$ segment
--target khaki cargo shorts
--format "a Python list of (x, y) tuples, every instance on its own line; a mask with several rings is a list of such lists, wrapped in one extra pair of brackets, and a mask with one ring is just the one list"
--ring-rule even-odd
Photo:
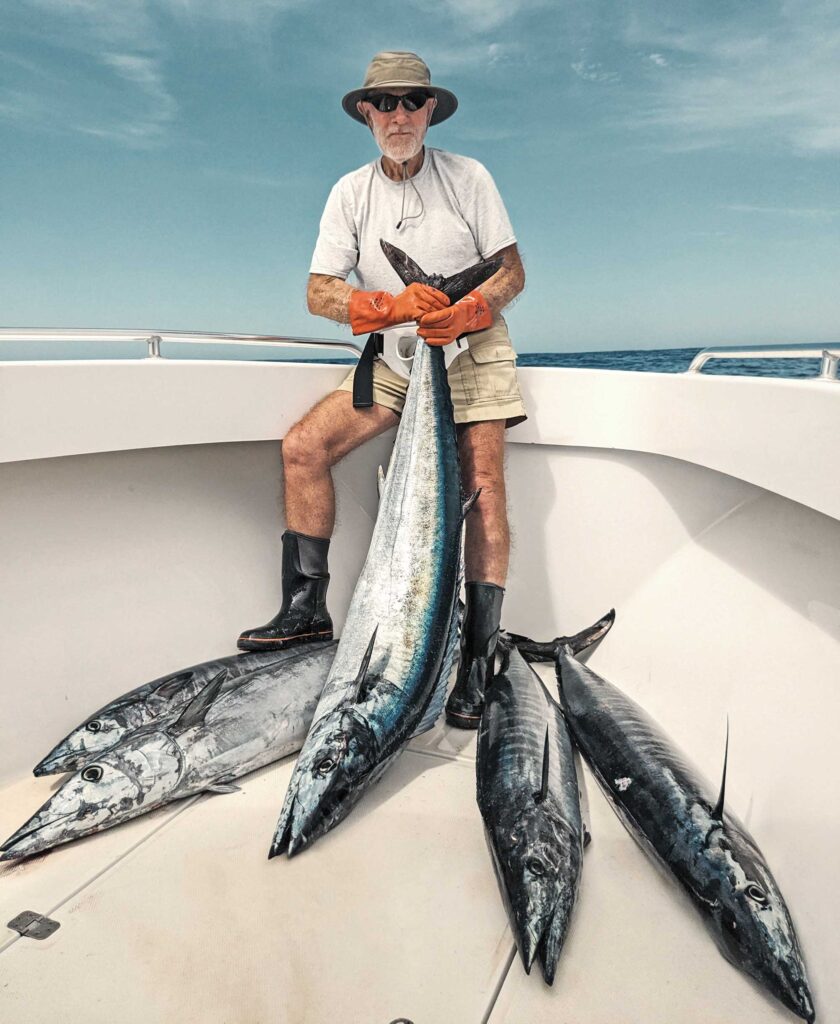
[[(471, 334), (461, 342), (463, 350), (449, 367), (448, 376), (456, 424), (493, 420), (505, 419), (508, 428), (528, 419), (520, 393), (516, 372), (516, 358), (504, 319), (500, 316), (489, 328)], [(409, 382), (390, 368), (381, 358), (377, 357), (373, 365), (373, 401), (401, 415)], [(339, 387), (340, 391), (353, 392), (354, 368)]]

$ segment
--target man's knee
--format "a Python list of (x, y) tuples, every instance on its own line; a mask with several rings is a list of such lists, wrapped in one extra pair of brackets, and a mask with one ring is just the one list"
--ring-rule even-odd
[(282, 457), (285, 470), (308, 469), (306, 470), (327, 469), (331, 466), (330, 454), (323, 438), (318, 436), (318, 433), (309, 427), (304, 419), (291, 427), (285, 436), (282, 443)]

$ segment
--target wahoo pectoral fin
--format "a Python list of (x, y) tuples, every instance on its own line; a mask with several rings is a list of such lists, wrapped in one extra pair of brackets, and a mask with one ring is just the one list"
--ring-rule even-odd
[(354, 703), (358, 703), (366, 698), (369, 692), (370, 687), (367, 683), (367, 673), (372, 654), (377, 632), (378, 625), (374, 630), (364, 655), (355, 681), (356, 685)]
[(178, 718), (169, 727), (169, 732), (181, 732), (202, 723), (208, 711), (217, 698), (222, 687), (228, 676), (227, 671), (223, 669), (211, 680), (187, 706)]
[(229, 794), (242, 792), (242, 788), (231, 783), (225, 783), (219, 782), (217, 783), (209, 783), (205, 788), (205, 792), (208, 792), (216, 794)]
[(549, 728), (547, 724), (546, 728), (544, 746), (540, 790), (534, 793), (534, 799), (535, 803), (542, 803), (546, 798), (548, 791), (549, 765)]

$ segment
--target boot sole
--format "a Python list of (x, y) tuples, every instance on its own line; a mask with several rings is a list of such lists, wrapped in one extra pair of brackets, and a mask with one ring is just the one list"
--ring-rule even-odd
[(477, 730), (479, 727), (481, 715), (463, 715), (453, 712), (447, 710), (445, 716), (448, 724), (461, 729), (468, 730)]
[(288, 647), (316, 640), (333, 640), (333, 630), (302, 634), (289, 637), (279, 638), (252, 638), (244, 639), (240, 638), (237, 642), (237, 649), (249, 652), (264, 650), (282, 650)]

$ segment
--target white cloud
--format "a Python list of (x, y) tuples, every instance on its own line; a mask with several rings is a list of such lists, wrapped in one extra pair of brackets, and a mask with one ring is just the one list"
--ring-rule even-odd
[(767, 3), (759, 8), (732, 7), (729, 14), (713, 21), (702, 13), (696, 17), (684, 3), (664, 11), (660, 4), (639, 0), (631, 6), (624, 28), (624, 43), (649, 52), (652, 64), (663, 66), (658, 58), (676, 65), (668, 76), (652, 78), (643, 90), (638, 112), (629, 119), (630, 127), (668, 132), (670, 144), (678, 148), (705, 148), (731, 144), (772, 142), (803, 152), (840, 151), (840, 7), (817, 0)]
[(582, 59), (572, 63), (570, 66), (574, 73), (580, 78), (586, 81), (601, 83), (613, 83), (620, 80), (620, 76), (617, 72), (609, 71), (599, 62), (590, 62)]
[(746, 204), (729, 204), (725, 208), (733, 212), (774, 216), (780, 216), (798, 219), (820, 221), (830, 220), (840, 215), (840, 208), (820, 207), (783, 207)]

